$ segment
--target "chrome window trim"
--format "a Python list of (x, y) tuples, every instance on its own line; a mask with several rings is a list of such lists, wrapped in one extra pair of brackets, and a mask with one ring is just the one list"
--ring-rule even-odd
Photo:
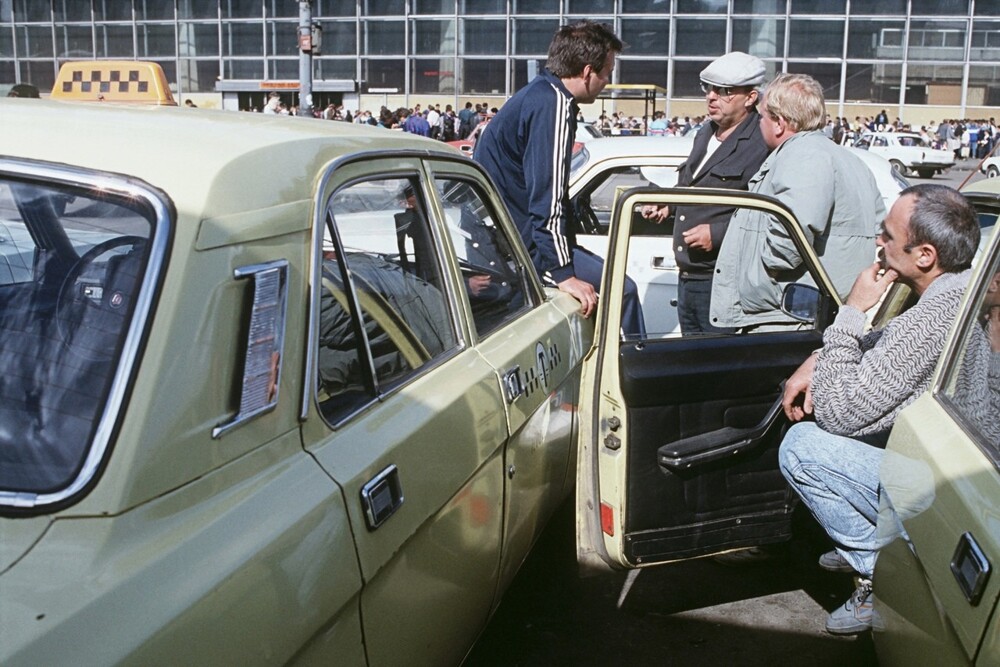
[(68, 485), (59, 491), (36, 494), (0, 490), (0, 507), (39, 508), (63, 502), (84, 490), (95, 477), (108, 452), (113, 432), (121, 414), (130, 379), (133, 373), (165, 262), (166, 253), (172, 234), (172, 207), (166, 194), (141, 180), (121, 175), (58, 164), (14, 158), (0, 157), (0, 177), (23, 181), (27, 180), (100, 191), (124, 199), (140, 200), (149, 205), (155, 216), (152, 229), (149, 258), (113, 381), (86, 456), (78, 474)]

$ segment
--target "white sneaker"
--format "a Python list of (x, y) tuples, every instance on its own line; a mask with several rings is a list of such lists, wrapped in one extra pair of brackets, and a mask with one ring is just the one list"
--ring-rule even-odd
[(872, 584), (871, 580), (862, 578), (858, 587), (849, 599), (842, 605), (828, 616), (826, 623), (826, 630), (833, 634), (858, 634), (871, 629), (873, 620), (873, 603)]

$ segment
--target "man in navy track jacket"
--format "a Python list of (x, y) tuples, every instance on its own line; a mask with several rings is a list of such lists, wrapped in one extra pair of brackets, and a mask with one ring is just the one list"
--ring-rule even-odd
[[(606, 24), (583, 21), (558, 29), (550, 45), (545, 70), (506, 102), (481, 135), (475, 146), (474, 157), (492, 177), (514, 220), (540, 275), (581, 302), (583, 316), (588, 317), (595, 311), (603, 266), (601, 258), (577, 246), (569, 215), (568, 179), (579, 104), (593, 103), (610, 80), (616, 57), (624, 45)], [(627, 334), (645, 334), (635, 283), (628, 279), (623, 301), (622, 329)]]

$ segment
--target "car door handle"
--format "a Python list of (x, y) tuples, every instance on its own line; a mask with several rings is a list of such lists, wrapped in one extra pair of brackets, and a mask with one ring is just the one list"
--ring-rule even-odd
[(365, 511), (366, 521), (369, 530), (373, 531), (385, 522), (403, 503), (403, 496), (397, 467), (393, 464), (388, 466), (363, 486), (360, 493), (363, 506)]
[(745, 451), (755, 443), (760, 441), (779, 421), (783, 414), (782, 405), (784, 382), (782, 382), (778, 397), (758, 424), (749, 428), (724, 427), (710, 432), (689, 437), (661, 446), (658, 450), (658, 459), (660, 466), (675, 472), (689, 469), (696, 465), (700, 465), (738, 454)]
[(669, 262), (667, 256), (652, 256), (650, 264), (652, 269), (659, 270), (673, 270), (677, 267), (671, 262)]
[(973, 606), (977, 605), (981, 598), (992, 569), (989, 561), (975, 539), (970, 532), (966, 532), (961, 537), (950, 564), (951, 570), (968, 602)]

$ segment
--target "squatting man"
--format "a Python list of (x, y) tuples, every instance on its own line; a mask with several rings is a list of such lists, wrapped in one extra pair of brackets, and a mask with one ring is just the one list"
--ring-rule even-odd
[[(782, 473), (835, 544), (837, 549), (820, 557), (820, 565), (829, 570), (858, 572), (861, 582), (850, 599), (829, 615), (825, 626), (830, 633), (851, 634), (870, 629), (872, 621), (872, 577), (877, 554), (876, 526), (879, 504), (879, 469), (889, 433), (900, 411), (927, 389), (970, 276), (969, 269), (979, 243), (980, 230), (975, 210), (957, 191), (941, 185), (923, 184), (904, 190), (886, 218), (877, 242), (881, 258), (859, 274), (834, 322), (824, 331), (824, 345), (788, 379), (783, 398), (784, 413), (795, 423), (787, 433), (779, 449), (779, 463)], [(879, 330), (865, 333), (866, 311), (876, 305), (893, 281), (908, 285), (920, 300)], [(816, 422), (800, 421), (811, 414)]]

